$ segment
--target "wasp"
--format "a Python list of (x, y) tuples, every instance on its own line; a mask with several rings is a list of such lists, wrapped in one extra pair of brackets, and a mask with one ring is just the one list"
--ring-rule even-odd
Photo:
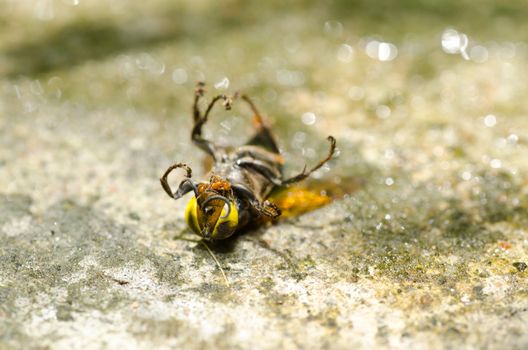
[[(250, 224), (279, 218), (282, 210), (268, 198), (274, 189), (293, 184), (308, 178), (312, 173), (320, 168), (334, 156), (336, 141), (334, 137), (328, 135), (330, 145), (328, 154), (307, 172), (306, 167), (294, 177), (285, 178), (283, 174), (283, 160), (273, 133), (253, 102), (247, 95), (236, 93), (232, 96), (221, 94), (214, 97), (207, 106), (204, 113), (200, 110), (199, 103), (205, 92), (205, 83), (199, 82), (195, 90), (193, 108), (192, 106), (193, 124), (190, 138), (194, 144), (212, 158), (213, 164), (207, 181), (197, 182), (192, 177), (192, 169), (184, 163), (177, 163), (169, 166), (160, 179), (162, 188), (171, 198), (178, 200), (191, 191), (193, 194), (186, 207), (185, 218), (188, 226), (198, 235), (208, 242), (226, 239)], [(222, 147), (202, 137), (202, 130), (207, 121), (211, 111), (217, 102), (222, 101), (225, 109), (230, 111), (233, 101), (239, 99), (247, 104), (253, 113), (255, 133), (242, 147)], [(185, 177), (180, 183), (176, 191), (171, 190), (168, 180), (169, 173), (178, 168), (185, 170)]]

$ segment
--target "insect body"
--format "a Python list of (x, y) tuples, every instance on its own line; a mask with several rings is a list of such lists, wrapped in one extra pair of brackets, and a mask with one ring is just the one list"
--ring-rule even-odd
[[(208, 241), (220, 240), (229, 237), (250, 223), (266, 219), (275, 219), (281, 215), (281, 210), (267, 199), (270, 193), (277, 186), (285, 186), (302, 180), (321, 167), (332, 158), (336, 147), (336, 140), (329, 135), (330, 149), (328, 155), (307, 172), (304, 168), (298, 175), (284, 179), (282, 171), (283, 161), (273, 135), (249, 96), (236, 94), (232, 98), (222, 94), (214, 97), (208, 105), (203, 115), (198, 104), (204, 93), (204, 84), (199, 82), (194, 94), (193, 117), (194, 124), (191, 134), (192, 141), (215, 161), (207, 182), (197, 182), (192, 179), (192, 169), (184, 163), (177, 163), (169, 167), (160, 179), (162, 187), (169, 196), (176, 200), (192, 191), (194, 195), (187, 204), (185, 215), (189, 227), (196, 233)], [(233, 99), (241, 99), (247, 103), (254, 114), (255, 134), (244, 146), (233, 148), (220, 147), (202, 137), (202, 129), (213, 107), (219, 100), (223, 100), (224, 107), (230, 110)], [(166, 177), (174, 170), (182, 167), (186, 172), (185, 179), (181, 181), (176, 191), (172, 190)]]

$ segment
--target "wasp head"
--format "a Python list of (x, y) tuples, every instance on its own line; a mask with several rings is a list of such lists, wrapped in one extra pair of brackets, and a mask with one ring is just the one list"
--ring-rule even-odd
[(238, 211), (230, 184), (226, 181), (212, 176), (210, 183), (202, 183), (197, 186), (195, 196), (189, 200), (185, 213), (185, 218), (190, 228), (197, 234), (209, 241), (225, 239), (234, 233), (238, 224)]

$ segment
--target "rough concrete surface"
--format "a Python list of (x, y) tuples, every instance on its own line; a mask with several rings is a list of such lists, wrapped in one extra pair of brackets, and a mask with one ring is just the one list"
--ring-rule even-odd
[[(169, 2), (0, 1), (0, 82), (0, 349), (278, 349), (526, 349), (528, 345), (528, 129), (526, 17), (528, 7), (513, 1), (484, 1), (478, 10), (448, 0), (437, 7), (419, 0), (388, 6), (380, 16), (368, 3), (335, 1), (320, 5), (295, 1), (288, 7), (275, 0), (265, 4), (204, 1), (177, 4)], [(163, 193), (158, 178), (174, 160), (190, 163), (198, 179), (206, 173), (205, 156), (189, 142), (194, 82), (206, 79), (211, 94), (242, 89), (253, 97), (275, 127), (290, 175), (318, 159), (326, 150), (325, 136), (332, 133), (338, 141), (339, 157), (316, 173), (312, 187), (338, 194), (328, 206), (238, 235), (212, 248), (229, 281), (228, 287), (210, 254), (187, 229), (183, 217), (186, 199), (174, 202)], [(215, 111), (205, 135), (222, 143), (240, 145), (251, 132), (250, 114), (238, 104), (232, 112)], [(467, 49), (450, 54), (447, 39), (469, 37)]]

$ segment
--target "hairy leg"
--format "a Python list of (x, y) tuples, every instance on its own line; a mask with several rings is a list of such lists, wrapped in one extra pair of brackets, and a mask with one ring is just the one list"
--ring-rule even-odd
[(281, 185), (287, 185), (304, 180), (314, 172), (320, 168), (333, 157), (336, 147), (336, 141), (334, 137), (328, 136), (327, 140), (330, 142), (330, 148), (327, 156), (323, 159), (315, 166), (308, 171), (306, 171), (306, 165), (301, 173), (297, 175), (287, 179), (281, 180)]
[(261, 146), (274, 153), (279, 154), (279, 149), (276, 141), (274, 136), (266, 122), (258, 110), (256, 106), (249, 96), (243, 94), (239, 95), (237, 92), (234, 97), (240, 97), (243, 101), (247, 103), (253, 113), (253, 122), (256, 129), (256, 133), (247, 143), (247, 145), (254, 145)]
[(230, 109), (230, 99), (224, 95), (218, 95), (213, 98), (209, 104), (203, 116), (200, 111), (198, 104), (201, 97), (203, 97), (205, 90), (205, 85), (203, 82), (199, 82), (195, 90), (195, 96), (193, 106), (193, 118), (194, 124), (192, 129), (191, 138), (194, 143), (201, 149), (210, 155), (214, 159), (216, 159), (215, 145), (210, 141), (203, 138), (202, 133), (202, 127), (207, 122), (209, 114), (216, 102), (223, 98), (224, 102), (224, 106), (226, 109)]

